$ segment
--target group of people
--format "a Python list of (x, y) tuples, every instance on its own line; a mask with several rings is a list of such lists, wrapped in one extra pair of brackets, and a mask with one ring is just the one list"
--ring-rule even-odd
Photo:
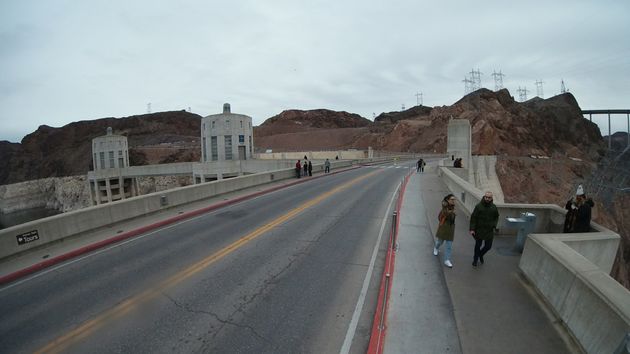
[[(484, 195), (482, 199), (475, 207), (470, 217), (469, 232), (471, 236), (475, 239), (475, 244), (473, 252), (473, 259), (472, 266), (476, 267), (480, 264), (484, 264), (484, 255), (491, 249), (499, 218), (499, 213), (497, 208), (493, 201), (493, 193), (488, 191)], [(444, 264), (451, 269), (453, 265), (451, 260), (452, 244), (454, 239), (455, 227), (455, 205), (456, 199), (453, 194), (449, 194), (442, 200), (442, 207), (438, 216), (439, 222), (433, 254), (438, 257), (441, 245), (445, 244)]]
[[(487, 191), (480, 202), (476, 205), (470, 217), (469, 228), (469, 234), (475, 239), (472, 266), (477, 267), (484, 264), (484, 256), (492, 247), (494, 236), (498, 231), (499, 211), (493, 201), (493, 192)], [(445, 244), (444, 265), (452, 269), (453, 265), (451, 258), (452, 248), (455, 231), (455, 207), (456, 197), (452, 194), (447, 194), (442, 201), (442, 207), (438, 215), (439, 224), (433, 251), (434, 256), (438, 256), (441, 246)], [(575, 198), (570, 199), (566, 205), (567, 212), (564, 227), (564, 232), (581, 233), (590, 231), (591, 209), (594, 205), (593, 200), (586, 197), (583, 187), (580, 185), (577, 190)]]
[[(307, 156), (304, 156), (304, 163), (302, 164), (301, 160), (298, 159), (295, 165), (296, 177), (301, 179), (301, 176), (312, 176), (312, 170), (313, 168), (312, 163)], [(328, 158), (324, 161), (324, 173), (330, 173), (330, 162)]]

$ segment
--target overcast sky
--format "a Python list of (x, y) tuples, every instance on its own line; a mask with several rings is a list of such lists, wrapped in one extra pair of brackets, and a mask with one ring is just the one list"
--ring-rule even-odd
[[(224, 102), (230, 102), (233, 112), (252, 116), (255, 126), (286, 109), (327, 109), (352, 112), (372, 120), (373, 115), (416, 106), (421, 92), (424, 106), (451, 105), (464, 95), (464, 80), (473, 69), (481, 71), (482, 86), (494, 90), (493, 70), (504, 74), (503, 84), (518, 101), (518, 87), (528, 88), (528, 99), (537, 95), (536, 81), (541, 79), (544, 98), (559, 94), (562, 80), (583, 109), (630, 108), (630, 0), (482, 1), (366, 0), (168, 1), (122, 1), (2, 0), (0, 4), (0, 139), (17, 142), (43, 124), (58, 128), (75, 121), (112, 117), (123, 117), (146, 113), (150, 102), (152, 112), (186, 109), (203, 116), (220, 113)], [(613, 117), (614, 130), (627, 130), (626, 115)]]

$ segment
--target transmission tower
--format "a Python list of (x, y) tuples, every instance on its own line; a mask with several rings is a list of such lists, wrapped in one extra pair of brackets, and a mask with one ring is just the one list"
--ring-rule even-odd
[(462, 80), (465, 84), (465, 95), (466, 95), (472, 92), (473, 90), (471, 89), (472, 85), (472, 80), (467, 77), (466, 76), (464, 80)]
[(566, 88), (563, 78), (561, 81), (561, 93), (565, 93), (570, 91)]
[(537, 80), (535, 83), (537, 92), (537, 96), (541, 98), (544, 98), (543, 88), (543, 84), (542, 80)]
[(149, 113), (150, 115), (151, 111), (151, 103), (148, 103), (147, 106), (147, 113)]
[(527, 100), (527, 95), (528, 91), (526, 87), (521, 88), (520, 85), (518, 88), (519, 98), (521, 102), (523, 102)]
[(401, 106), (401, 110), (404, 111), (405, 109), (405, 107), (404, 102)]
[(475, 91), (481, 88), (481, 77), (482, 73), (481, 73), (478, 68), (476, 72), (474, 69), (469, 73), (471, 74), (472, 86), (472, 91)]
[(419, 106), (423, 104), (423, 94), (421, 93), (416, 93), (416, 95), (415, 95), (417, 99), (417, 105)]
[(506, 75), (502, 73), (501, 70), (497, 73), (497, 72), (493, 70), (493, 72), (492, 76), (494, 77), (495, 87), (495, 91), (497, 91), (504, 88), (503, 85), (503, 77)]

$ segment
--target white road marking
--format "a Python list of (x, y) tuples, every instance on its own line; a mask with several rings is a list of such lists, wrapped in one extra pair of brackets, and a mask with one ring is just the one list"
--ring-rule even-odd
[(362, 288), (351, 320), (347, 332), (344, 342), (340, 351), (341, 354), (348, 354), (354, 337), (362, 309), (364, 305), (368, 287), (371, 279), (379, 247), (384, 231), (386, 225), (389, 218), (391, 209), (399, 188), (400, 188), (400, 183), (394, 191), (388, 207), (384, 216), (378, 238), (373, 251), (369, 267), (365, 276)]

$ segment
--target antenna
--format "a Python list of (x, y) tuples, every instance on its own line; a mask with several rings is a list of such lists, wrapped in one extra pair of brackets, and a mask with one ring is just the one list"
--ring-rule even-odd
[(561, 93), (565, 93), (570, 91), (566, 88), (563, 78), (561, 81)]
[(497, 72), (493, 70), (493, 72), (492, 76), (494, 77), (495, 87), (495, 92), (504, 88), (503, 83), (503, 77), (506, 75), (502, 73), (500, 69), (498, 73)]
[(419, 106), (423, 104), (423, 98), (422, 100), (423, 94), (421, 93), (416, 93), (417, 101), (417, 105)]
[(537, 80), (535, 83), (537, 91), (537, 96), (541, 98), (544, 98), (543, 88), (543, 84), (542, 80)]

